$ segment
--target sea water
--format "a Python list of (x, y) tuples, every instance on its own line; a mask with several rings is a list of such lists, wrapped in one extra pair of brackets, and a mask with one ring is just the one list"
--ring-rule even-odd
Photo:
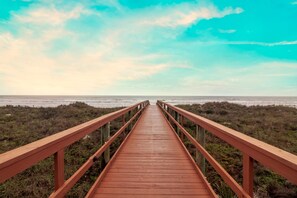
[(203, 104), (209, 102), (227, 102), (240, 104), (248, 106), (257, 105), (280, 105), (289, 106), (297, 108), (297, 97), (276, 97), (244, 96), (28, 96), (18, 96), (0, 95), (0, 106), (11, 105), (29, 106), (32, 107), (55, 107), (61, 105), (67, 105), (76, 102), (83, 102), (89, 105), (96, 107), (117, 107), (128, 106), (144, 100), (150, 100), (150, 104), (155, 104), (157, 100), (164, 100), (164, 101), (174, 105), (179, 104)]

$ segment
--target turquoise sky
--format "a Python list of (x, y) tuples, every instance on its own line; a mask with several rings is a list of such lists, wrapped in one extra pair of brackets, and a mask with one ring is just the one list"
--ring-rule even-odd
[(169, 0), (165, 1), (149, 0), (145, 1), (125, 0), (104, 0), (100, 1), (90, 0), (44, 1), (24, 0), (0, 0), (0, 94), (23, 94), (128, 95), (226, 95), (297, 96), (297, 0), (217, 0), (193, 1)]

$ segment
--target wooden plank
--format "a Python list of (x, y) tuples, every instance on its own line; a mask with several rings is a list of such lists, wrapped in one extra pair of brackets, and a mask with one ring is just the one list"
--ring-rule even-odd
[(193, 168), (187, 164), (184, 164), (178, 165), (174, 163), (170, 164), (166, 164), (164, 167), (164, 164), (154, 165), (140, 164), (142, 165), (136, 164), (131, 164), (128, 166), (124, 166), (127, 164), (121, 164), (117, 163), (116, 165), (111, 168), (116, 169), (133, 169), (131, 170), (138, 169), (158, 169), (163, 170), (161, 169), (180, 170), (192, 170)]
[[(193, 172), (193, 173), (185, 175), (186, 174), (169, 173), (153, 173), (149, 174), (135, 173), (114, 173), (108, 172), (108, 177), (122, 177), (120, 176), (127, 177), (135, 177), (150, 178), (159, 177), (176, 177), (177, 179), (181, 178), (185, 178), (190, 177), (196, 178), (195, 175), (197, 175), (197, 174)], [(199, 180), (200, 179), (196, 180), (199, 181)]]
[[(184, 159), (180, 159), (176, 160), (177, 159), (165, 159), (167, 160), (163, 159), (160, 160), (156, 159), (146, 159), (138, 160), (138, 158), (136, 163), (135, 161), (135, 164), (140, 163), (176, 163), (174, 162), (179, 163), (185, 163), (189, 160)], [(118, 162), (125, 162), (130, 163), (136, 160), (134, 159), (120, 159), (122, 160), (118, 160)]]
[(95, 194), (123, 194), (121, 195), (128, 194), (138, 194), (157, 195), (208, 195), (208, 193), (206, 189), (202, 188), (198, 189), (199, 188), (185, 189), (159, 189), (155, 188), (151, 189), (141, 188), (143, 189), (134, 188), (136, 189), (126, 188), (102, 188), (102, 187), (98, 189)]
[(165, 173), (172, 174), (189, 174), (193, 173), (193, 169), (184, 169), (186, 170), (178, 169), (150, 169), (152, 168), (144, 169), (117, 169), (113, 168), (108, 171), (111, 173), (142, 173), (146, 174), (151, 173)]
[(167, 123), (160, 110), (155, 106), (149, 106), (131, 133), (125, 144), (118, 153), (113, 163), (103, 178), (96, 191), (95, 196), (101, 196), (110, 195), (110, 197), (115, 197), (119, 195), (126, 197), (130, 197), (130, 195), (138, 195), (138, 197), (145, 195), (148, 197), (177, 196), (193, 195), (198, 196), (213, 197), (209, 192), (206, 184), (202, 177), (198, 175), (192, 163), (189, 159), (179, 141), (172, 130)]
[[(125, 197), (134, 198), (140, 198), (138, 197), (145, 198), (173, 198), (177, 197), (179, 198), (182, 196), (180, 195), (154, 195), (138, 194), (139, 195), (131, 194), (125, 194)], [(93, 197), (98, 198), (123, 198), (123, 195), (119, 194), (97, 194)], [(181, 197), (186, 198), (197, 198), (197, 195), (184, 195)], [(208, 195), (199, 195), (199, 198), (210, 198), (210, 196)]]
[[(125, 182), (123, 183), (130, 182), (145, 182), (160, 183), (164, 183), (162, 182), (169, 183), (186, 183), (199, 182), (200, 180), (195, 177), (197, 176), (193, 175), (193, 177), (189, 177), (189, 175), (186, 175), (186, 177), (177, 177), (177, 175), (172, 175), (174, 174), (170, 175), (169, 175), (161, 177), (143, 177), (139, 176), (137, 177), (133, 177), (125, 175), (118, 175), (118, 177), (108, 177), (104, 178), (104, 181), (117, 182)], [(121, 176), (123, 177), (120, 177)]]
[(199, 188), (203, 188), (204, 187), (200, 184), (202, 183), (164, 183), (166, 182), (160, 183), (156, 182), (152, 183), (144, 182), (129, 182), (125, 183), (121, 182), (102, 182), (101, 187), (104, 188), (108, 187), (109, 188), (147, 188), (166, 189), (170, 189), (175, 188), (173, 189), (178, 189)]
[(168, 165), (190, 165), (187, 162), (187, 160), (177, 160), (179, 161), (173, 160), (147, 160), (135, 161), (127, 160), (129, 161), (125, 160), (117, 160), (117, 164), (121, 164), (136, 165), (164, 165), (166, 167)]

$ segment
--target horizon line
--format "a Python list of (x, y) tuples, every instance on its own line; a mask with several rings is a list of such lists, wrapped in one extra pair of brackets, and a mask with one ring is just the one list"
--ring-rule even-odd
[(119, 96), (138, 97), (297, 97), (297, 95), (294, 96), (290, 95), (101, 95), (97, 94), (93, 95), (87, 95), (89, 94), (83, 95), (79, 94), (77, 95), (71, 94), (67, 95), (49, 94), (10, 94), (0, 94), (0, 96), (71, 96), (105, 96), (103, 97), (110, 96)]

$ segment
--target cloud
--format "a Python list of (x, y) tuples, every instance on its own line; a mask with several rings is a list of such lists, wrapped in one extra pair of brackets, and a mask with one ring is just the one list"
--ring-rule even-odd
[(85, 94), (98, 93), (116, 82), (124, 80), (132, 80), (144, 78), (159, 72), (166, 68), (167, 64), (145, 64), (152, 58), (148, 57), (122, 57), (112, 60), (104, 60), (104, 57), (110, 54), (100, 53), (101, 46), (97, 48), (93, 48), (83, 53), (76, 54), (72, 52), (59, 56), (53, 58), (43, 53), (45, 46), (31, 47), (32, 43), (27, 40), (15, 39), (10, 35), (6, 34), (0, 36), (0, 53), (2, 57), (0, 61), (0, 73), (3, 74), (2, 80), (5, 87), (12, 91), (11, 94), (74, 94), (78, 93)]
[[(111, 12), (94, 10), (91, 3), (62, 6), (55, 1), (49, 4), (37, 4), (14, 14), (5, 24), (1, 22), (7, 31), (0, 31), (0, 94), (99, 94), (112, 93), (108, 90), (113, 90), (112, 94), (116, 94), (120, 91), (124, 95), (126, 90), (132, 90), (131, 93), (135, 93), (133, 86), (138, 86), (140, 93), (146, 93), (148, 87), (152, 93), (173, 92), (197, 94), (201, 93), (208, 94), (228, 92), (228, 90), (239, 90), (240, 79), (226, 74), (226, 78), (211, 77), (207, 80), (202, 77), (212, 73), (211, 69), (205, 72), (194, 62), (199, 59), (203, 60), (208, 58), (206, 49), (197, 45), (208, 45), (216, 44), (227, 45), (261, 45), (265, 46), (288, 45), (295, 45), (297, 41), (284, 41), (275, 43), (230, 41), (198, 42), (190, 46), (175, 39), (188, 27), (200, 21), (215, 18), (221, 18), (229, 15), (242, 13), (243, 9), (230, 7), (219, 9), (211, 4), (183, 3), (159, 6), (153, 6), (148, 8), (132, 9), (122, 6), (116, 1), (106, 1), (97, 1), (108, 8), (112, 7)], [(190, 77), (186, 78), (179, 84), (176, 77), (181, 75), (186, 70), (190, 70)], [(122, 85), (124, 82), (132, 86), (124, 89), (116, 90), (117, 85)], [(158, 75), (163, 75), (164, 79), (158, 79), (151, 83), (150, 79)], [(205, 66), (212, 67), (213, 62), (206, 60)], [(264, 78), (278, 77), (275, 72)], [(236, 30), (221, 30), (222, 33), (231, 33)], [(279, 77), (289, 76), (284, 72), (279, 72)], [(146, 88), (141, 82), (149, 78)], [(193, 86), (202, 92), (193, 93)], [(184, 56), (186, 54), (200, 55), (196, 57)], [(173, 90), (171, 83), (178, 84)], [(191, 71), (198, 73), (193, 77)], [(234, 70), (240, 75), (240, 70)], [(248, 82), (242, 85), (248, 86)], [(228, 70), (230, 74), (233, 70)], [(200, 49), (201, 53), (197, 53)]]
[(51, 7), (40, 7), (37, 9), (33, 9), (22, 14), (18, 14), (14, 13), (13, 16), (18, 22), (22, 23), (26, 23), (44, 25), (60, 25), (69, 20), (79, 18), (82, 14), (86, 14), (89, 12), (81, 6), (76, 6), (76, 7), (72, 9), (67, 11), (63, 10), (59, 10), (53, 6), (49, 6)]
[[(157, 73), (170, 66), (162, 60), (161, 54), (133, 52), (134, 44), (131, 44), (124, 39), (129, 37), (130, 29), (127, 31), (123, 24), (118, 27), (114, 26), (114, 21), (111, 26), (106, 26), (103, 31), (93, 28), (89, 38), (85, 37), (87, 31), (78, 29), (73, 30), (67, 29), (67, 25), (72, 19), (79, 20), (88, 15), (93, 15), (87, 8), (80, 6), (76, 6), (68, 9), (62, 7), (58, 9), (53, 6), (46, 8), (42, 6), (29, 9), (21, 13), (14, 14), (9, 22), (10, 28), (15, 28), (16, 34), (8, 32), (0, 33), (0, 80), (1, 86), (0, 91), (6, 89), (8, 94), (102, 94), (110, 87), (123, 81), (131, 81), (148, 77)], [(131, 23), (130, 27), (136, 25)]]
[(269, 47), (273, 46), (290, 45), (297, 45), (297, 41), (288, 41), (272, 42), (249, 42), (243, 41), (239, 41), (237, 42), (226, 42), (226, 44), (233, 45), (252, 45), (269, 46)]
[[(277, 61), (268, 61), (266, 62), (260, 62), (255, 64), (237, 68), (221, 65), (206, 71), (200, 71), (196, 74), (194, 73), (190, 76), (185, 77), (181, 81), (181, 91), (186, 93), (191, 90), (194, 95), (239, 95), (237, 94), (246, 95), (290, 95), (294, 96), (297, 92), (296, 82), (287, 82), (288, 77), (293, 80), (297, 77), (297, 63), (293, 62)], [(196, 93), (192, 91), (196, 89)], [(296, 88), (292, 89), (293, 85)]]
[(151, 13), (148, 19), (142, 21), (143, 24), (148, 25), (152, 25), (164, 27), (171, 27), (188, 26), (198, 21), (203, 19), (220, 18), (233, 14), (239, 14), (243, 12), (243, 8), (234, 8), (228, 7), (222, 10), (218, 10), (216, 7), (211, 4), (207, 6), (201, 6), (200, 4), (192, 3), (182, 3), (184, 4), (179, 4), (175, 6), (166, 7), (162, 7), (162, 13), (159, 8), (154, 11), (150, 11)]
[(222, 29), (217, 30), (221, 33), (225, 33), (229, 34), (234, 33), (237, 31), (233, 29), (226, 29), (228, 30)]
[(271, 47), (275, 46), (292, 45), (297, 45), (297, 40), (295, 41), (289, 41), (271, 42), (266, 42), (248, 41), (204, 41), (206, 42), (197, 41), (196, 44), (203, 45), (253, 45), (264, 46)]
[(297, 5), (297, 1), (295, 1), (290, 4), (294, 5)]

